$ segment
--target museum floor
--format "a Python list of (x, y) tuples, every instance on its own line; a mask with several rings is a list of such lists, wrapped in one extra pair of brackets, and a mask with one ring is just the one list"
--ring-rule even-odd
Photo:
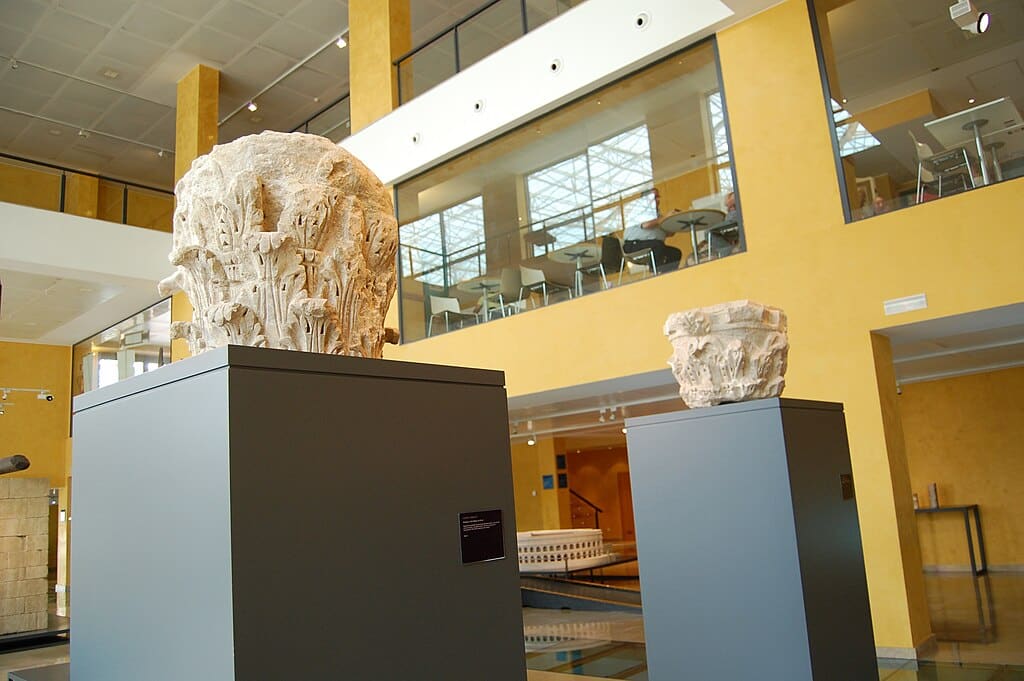
[[(929, 574), (926, 580), (933, 625), (940, 640), (938, 649), (921, 662), (880, 660), (879, 681), (1024, 681), (1024, 573), (996, 573), (977, 578), (964, 574)], [(527, 609), (523, 610), (529, 681), (550, 681), (600, 679), (623, 679), (647, 681), (642, 616), (633, 613)], [(69, 651), (67, 642), (46, 647), (8, 652), (0, 651), (0, 681), (6, 681), (8, 671), (67, 662)], [(388, 679), (386, 668), (382, 666), (380, 679)]]

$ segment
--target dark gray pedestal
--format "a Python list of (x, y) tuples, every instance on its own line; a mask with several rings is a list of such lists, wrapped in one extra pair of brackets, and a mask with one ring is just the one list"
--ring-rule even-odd
[[(525, 673), (505, 390), (500, 372), (238, 347), (221, 348), (75, 399), (74, 413), (74, 611), (71, 642), (71, 678), (75, 681), (176, 681), (184, 676), (209, 680), (376, 678), (451, 681), (524, 681)], [(491, 543), (505, 559), (463, 564), (460, 513), (499, 509), (505, 523)]]
[(856, 506), (852, 494), (850, 461), (842, 405), (787, 399), (770, 399), (626, 420), (650, 680), (677, 681), (688, 679), (727, 679), (731, 681), (861, 681), (878, 678)]

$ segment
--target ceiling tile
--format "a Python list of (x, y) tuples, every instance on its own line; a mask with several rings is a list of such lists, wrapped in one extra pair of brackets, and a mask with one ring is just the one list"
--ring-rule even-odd
[[(269, 29), (259, 40), (260, 45), (277, 51), (297, 60), (303, 60), (317, 50), (323, 47), (325, 41), (321, 36), (286, 22), (282, 20)], [(339, 49), (332, 45), (333, 49)]]
[(108, 26), (113, 26), (119, 23), (126, 12), (130, 9), (134, 0), (59, 0), (59, 6), (83, 17)]
[(315, 33), (321, 36), (325, 39), (338, 36), (348, 28), (348, 17), (347, 4), (331, 0), (308, 0), (288, 16), (289, 21)]
[(49, 102), (41, 108), (40, 113), (52, 119), (61, 121), (67, 124), (87, 129), (91, 129), (104, 113), (105, 109), (78, 104), (71, 106), (67, 102), (57, 98)]
[(244, 56), (233, 63), (223, 72), (246, 88), (250, 90), (250, 96), (254, 94), (278, 77), (294, 64), (295, 60), (290, 59), (270, 50), (257, 47), (248, 51)]
[(149, 5), (137, 4), (123, 26), (124, 30), (143, 37), (166, 46), (176, 43), (194, 24), (188, 21)]
[(284, 17), (301, 3), (294, 0), (244, 0), (247, 4), (261, 9), (278, 17)]
[(107, 36), (108, 28), (92, 21), (75, 16), (67, 12), (58, 10), (50, 13), (40, 22), (36, 29), (38, 35), (51, 39), (84, 52), (90, 52)]
[(319, 54), (308, 61), (305, 66), (331, 76), (348, 79), (348, 49), (326, 49)]
[(143, 72), (138, 66), (122, 61), (106, 55), (98, 54), (85, 59), (73, 72), (84, 78), (97, 79), (103, 78), (102, 74), (111, 70), (119, 74), (116, 80), (119, 88), (129, 90), (141, 76)]
[(255, 40), (274, 24), (274, 17), (261, 11), (236, 2), (231, 2), (226, 4), (207, 18), (203, 24), (248, 40)]
[(165, 48), (121, 30), (112, 32), (99, 48), (100, 54), (135, 66), (138, 70), (143, 72), (147, 70), (166, 52)]
[(28, 117), (2, 110), (0, 110), (0, 147), (6, 146), (18, 136), (28, 125), (30, 121)]
[(30, 37), (29, 41), (23, 45), (19, 51), (18, 58), (64, 73), (73, 73), (87, 56), (87, 53), (58, 42), (51, 41), (41, 37)]
[(18, 69), (6, 69), (1, 72), (0, 82), (49, 97), (67, 82), (67, 77), (42, 69), (34, 67), (28, 64), (21, 64)]
[(205, 26), (199, 26), (197, 30), (189, 34), (178, 47), (179, 51), (193, 56), (202, 61), (225, 65), (235, 60), (247, 48), (247, 43), (235, 37), (209, 28)]
[(175, 146), (175, 116), (173, 111), (158, 119), (140, 138), (143, 142), (169, 150), (173, 150)]
[(317, 97), (325, 99), (329, 97), (331, 92), (337, 89), (338, 79), (305, 67), (300, 67), (282, 81), (281, 85), (292, 89), (310, 99)]
[(16, 87), (5, 83), (0, 84), (0, 100), (6, 108), (31, 114), (38, 114), (49, 100), (50, 96)]
[(157, 7), (165, 11), (173, 13), (193, 21), (197, 21), (226, 3), (216, 0), (145, 0), (146, 4)]
[(20, 30), (0, 25), (0, 54), (7, 55), (14, 55), (20, 46), (24, 43), (29, 33)]
[(66, 83), (59, 93), (59, 100), (74, 105), (84, 105), (102, 109), (106, 109), (118, 101), (121, 97), (126, 96), (118, 92), (90, 83), (74, 79), (68, 78)]
[[(35, 158), (51, 159), (56, 158), (67, 145), (67, 139), (75, 139), (77, 130), (65, 126), (55, 125), (44, 121), (34, 120), (26, 129), (11, 145), (12, 151), (28, 157)], [(62, 135), (56, 136), (49, 134), (50, 129), (61, 131)]]
[(21, 0), (17, 2), (10, 1), (0, 2), (0, 23), (26, 32), (33, 30), (39, 20), (47, 10), (46, 4), (32, 0)]

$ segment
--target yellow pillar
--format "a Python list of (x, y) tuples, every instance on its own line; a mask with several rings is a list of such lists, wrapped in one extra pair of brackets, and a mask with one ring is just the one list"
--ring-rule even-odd
[(65, 181), (64, 213), (92, 218), (96, 218), (98, 214), (99, 190), (99, 180), (96, 176), (83, 175), (75, 173), (67, 173)]
[(398, 104), (398, 80), (393, 61), (411, 48), (411, 33), (409, 0), (349, 0), (349, 67), (351, 131), (355, 133), (393, 110)]
[(930, 642), (932, 634), (924, 582), (923, 565), (912, 498), (912, 489), (903, 430), (896, 389), (896, 380), (890, 341), (886, 336), (871, 333), (871, 341), (886, 450), (893, 490), (894, 520), (899, 536), (899, 560), (901, 569), (896, 574), (901, 577), (906, 598), (907, 618), (909, 622), (911, 639), (918, 650)]
[[(218, 127), (219, 71), (203, 65), (196, 65), (177, 85), (176, 135), (175, 148), (175, 183), (189, 170), (193, 160), (210, 151), (217, 142)], [(171, 304), (171, 321), (192, 321), (192, 307), (186, 295), (180, 292), (173, 296)], [(172, 341), (171, 356), (173, 362), (189, 356), (187, 343), (181, 339)]]

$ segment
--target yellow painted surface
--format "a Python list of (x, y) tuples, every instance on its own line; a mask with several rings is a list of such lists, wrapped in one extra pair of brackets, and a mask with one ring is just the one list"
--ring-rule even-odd
[(58, 211), (60, 207), (60, 177), (59, 172), (32, 168), (3, 161), (0, 165), (0, 201), (43, 209)]
[[(1024, 566), (1024, 498), (1020, 492), (1024, 476), (1024, 368), (1010, 369), (903, 386), (898, 403), (903, 422), (913, 492), (918, 494), (922, 507), (928, 506), (928, 484), (937, 483), (940, 504), (944, 506), (975, 504), (980, 506), (988, 563), (994, 566)], [(954, 513), (918, 516), (919, 535), (925, 565), (957, 566), (964, 567), (969, 564), (962, 515)]]
[[(838, 182), (806, 7), (802, 0), (789, 0), (719, 34), (719, 48), (748, 247), (748, 252), (442, 336), (384, 350), (388, 358), (504, 369), (511, 396), (661, 369), (671, 351), (660, 330), (669, 313), (733, 299), (749, 298), (781, 307), (788, 313), (791, 345), (786, 394), (792, 397), (841, 401), (845, 406), (877, 645), (909, 649), (928, 637), (921, 620), (920, 563), (914, 564), (915, 526), (894, 499), (910, 499), (909, 481), (893, 472), (899, 452), (889, 450), (870, 330), (1019, 302), (1024, 292), (1018, 257), (1024, 250), (1024, 230), (1004, 230), (999, 249), (977, 249), (977, 216), (984, 214), (989, 224), (1016, 224), (1024, 209), (1022, 180), (1007, 182), (847, 225), (843, 221)], [(882, 301), (919, 292), (927, 293), (929, 309), (885, 317)]]
[[(175, 165), (175, 183), (190, 169), (193, 160), (210, 151), (217, 142), (217, 127), (219, 96), (219, 71), (201, 64), (195, 67), (178, 83), (177, 93)], [(191, 321), (193, 310), (190, 302), (184, 293), (177, 293), (171, 298), (171, 321)], [(176, 361), (190, 356), (186, 340), (176, 339), (171, 342), (171, 360)]]
[(856, 112), (854, 118), (858, 121), (870, 132), (877, 132), (893, 126), (924, 117), (942, 117), (941, 109), (929, 90), (922, 90), (868, 110)]
[(123, 218), (124, 192), (124, 184), (108, 180), (100, 180), (98, 185), (97, 214), (98, 219), (122, 224)]
[(175, 183), (189, 170), (193, 160), (211, 150), (217, 142), (217, 127), (219, 96), (219, 71), (199, 63), (177, 83), (177, 93), (175, 157)]
[(38, 399), (33, 393), (12, 392), (5, 402), (6, 412), (0, 419), (0, 457), (23, 453), (31, 462), (30, 469), (9, 475), (17, 477), (48, 478), (52, 487), (63, 487), (66, 483), (66, 449), (69, 432), (71, 361), (71, 348), (67, 346), (0, 342), (0, 384), (4, 387), (45, 389), (51, 391), (55, 398), (52, 402)]
[(411, 49), (410, 0), (349, 0), (349, 62), (351, 131), (355, 133), (393, 110), (398, 104), (397, 72), (392, 61)]
[(625, 447), (611, 448), (566, 454), (569, 484), (572, 489), (603, 510), (599, 516), (600, 527), (604, 532), (604, 538), (618, 540), (624, 538), (624, 532), (618, 485), (618, 475), (629, 471)]
[(130, 187), (128, 193), (128, 205), (127, 224), (165, 232), (173, 232), (174, 196), (167, 194), (161, 194)]
[(66, 178), (66, 188), (64, 212), (85, 217), (96, 218), (98, 211), (99, 189), (99, 179), (93, 176), (69, 173)]
[(557, 489), (544, 489), (542, 483), (543, 475), (553, 475), (556, 480), (554, 439), (548, 438), (538, 440), (535, 446), (527, 445), (525, 441), (514, 441), (511, 446), (513, 478), (515, 492), (516, 524), (518, 531), (549, 529), (556, 529), (569, 526), (563, 525), (560, 516), (560, 501)]

